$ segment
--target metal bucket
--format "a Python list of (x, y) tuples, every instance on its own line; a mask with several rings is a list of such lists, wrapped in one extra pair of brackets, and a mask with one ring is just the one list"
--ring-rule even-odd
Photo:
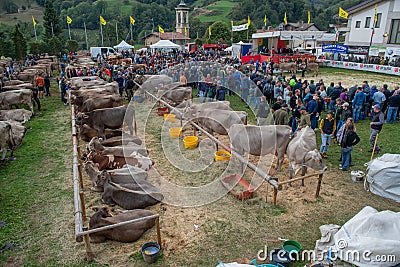
[(143, 245), (141, 249), (142, 255), (145, 262), (150, 264), (156, 262), (159, 256), (160, 250), (160, 245), (156, 242), (148, 242)]

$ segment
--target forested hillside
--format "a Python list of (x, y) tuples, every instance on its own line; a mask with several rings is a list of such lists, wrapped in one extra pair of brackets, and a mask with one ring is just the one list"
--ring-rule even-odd
[[(118, 40), (129, 39), (129, 16), (133, 17), (136, 21), (133, 27), (133, 38), (135, 44), (143, 42), (142, 37), (153, 30), (157, 32), (158, 24), (167, 31), (175, 30), (175, 8), (182, 0), (158, 0), (154, 1), (146, 0), (53, 0), (53, 6), (57, 13), (62, 31), (58, 37), (62, 40), (68, 40), (68, 33), (66, 19), (67, 14), (72, 18), (71, 30), (72, 38), (78, 42), (80, 47), (84, 47), (85, 40), (83, 28), (85, 21), (89, 34), (88, 38), (90, 44), (100, 44), (99, 15), (103, 16), (107, 22), (103, 29), (105, 44), (110, 45), (116, 42), (116, 28), (118, 28)], [(364, 1), (361, 0), (240, 0), (184, 0), (191, 9), (190, 18), (190, 38), (205, 37), (208, 26), (217, 21), (222, 21), (224, 26), (229, 28), (231, 19), (236, 24), (246, 21), (249, 15), (252, 22), (252, 31), (264, 25), (263, 18), (267, 16), (267, 26), (275, 27), (283, 21), (285, 11), (289, 22), (307, 21), (307, 11), (311, 11), (311, 19), (321, 30), (329, 30), (329, 23), (335, 23), (333, 15), (337, 14), (339, 6), (345, 9)], [(36, 28), (39, 39), (43, 39), (44, 28), (42, 23), (45, 0), (0, 0), (0, 37), (6, 38), (11, 37), (11, 33), (14, 29), (14, 25), (18, 25), (20, 30), (28, 41), (34, 38), (32, 15), (38, 24)]]

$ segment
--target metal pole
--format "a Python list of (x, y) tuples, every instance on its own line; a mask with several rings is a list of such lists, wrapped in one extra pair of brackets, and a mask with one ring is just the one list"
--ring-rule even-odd
[(68, 25), (69, 39), (70, 41), (71, 39), (71, 34), (70, 29), (70, 25), (68, 22), (67, 26)]
[(84, 23), (85, 36), (86, 42), (86, 50), (88, 50), (88, 40), (86, 26), (85, 21)]
[(51, 22), (52, 35), (54, 38), (54, 31), (53, 26), (53, 22)]
[(130, 37), (131, 41), (133, 40), (132, 27), (132, 23), (130, 23), (130, 35), (131, 39)]
[(36, 26), (34, 25), (35, 41), (36, 40), (37, 42), (37, 35), (36, 30)]
[(102, 29), (102, 25), (100, 22), (101, 34), (102, 42), (102, 46), (104, 46), (103, 33)]
[(117, 44), (118, 42), (118, 34), (117, 21), (116, 23), (116, 34)]

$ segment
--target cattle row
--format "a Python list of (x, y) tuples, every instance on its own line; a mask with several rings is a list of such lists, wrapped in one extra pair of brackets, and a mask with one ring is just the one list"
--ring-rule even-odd
[[(132, 104), (124, 106), (122, 99), (118, 93), (118, 85), (114, 83), (108, 83), (92, 77), (78, 77), (71, 79), (71, 102), (77, 107), (76, 122), (79, 128), (79, 135), (82, 140), (88, 142), (83, 158), (85, 162), (84, 169), (91, 181), (93, 191), (101, 193), (101, 201), (110, 206), (116, 205), (128, 211), (111, 217), (111, 213), (108, 208), (95, 209), (95, 214), (90, 218), (89, 225), (91, 229), (113, 224), (120, 222), (155, 215), (152, 211), (144, 209), (161, 201), (163, 196), (159, 189), (147, 181), (148, 175), (147, 171), (155, 164), (149, 157), (148, 151), (142, 145), (142, 140), (136, 134), (135, 110)], [(155, 223), (154, 218), (120, 227), (91, 234), (90, 239), (93, 243), (103, 242), (107, 239), (123, 242), (134, 242), (147, 230), (153, 227)], [(124, 132), (125, 126), (130, 133)]]

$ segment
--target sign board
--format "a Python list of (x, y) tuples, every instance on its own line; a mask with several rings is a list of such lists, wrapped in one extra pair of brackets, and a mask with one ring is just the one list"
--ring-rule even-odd
[(322, 47), (322, 52), (338, 53), (343, 54), (347, 54), (348, 50), (348, 46), (347, 45), (337, 44), (323, 44)]
[(390, 57), (395, 56), (400, 56), (400, 48), (398, 47), (387, 47), (386, 50), (386, 55)]
[(369, 49), (369, 47), (367, 46), (348, 46), (348, 54), (353, 54), (364, 55), (368, 55)]
[(234, 26), (232, 26), (232, 30), (233, 32), (246, 30), (248, 29), (248, 25), (247, 23), (245, 24)]
[(360, 63), (330, 60), (324, 60), (324, 63), (323, 61), (324, 66), (348, 69), (366, 71), (370, 72), (381, 73), (385, 74), (392, 75), (400, 76), (400, 67), (390, 66), (385, 65), (369, 64)]
[(369, 56), (384, 56), (384, 55), (386, 52), (386, 47), (382, 46), (371, 46), (369, 50)]

